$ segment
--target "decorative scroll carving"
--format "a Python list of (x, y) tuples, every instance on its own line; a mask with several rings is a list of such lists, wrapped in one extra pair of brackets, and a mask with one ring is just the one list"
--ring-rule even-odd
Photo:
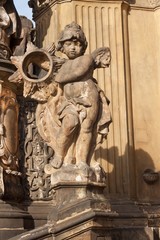
[(20, 118), (19, 122), (21, 130), (20, 143), (21, 141), (20, 149), (21, 159), (23, 159), (21, 166), (24, 177), (23, 179), (23, 183), (25, 191), (26, 198), (33, 200), (49, 200), (53, 198), (52, 189), (50, 183), (50, 176), (44, 172), (44, 166), (48, 163), (50, 158), (54, 154), (51, 148), (47, 146), (47, 145), (40, 136), (37, 130), (35, 119), (35, 114), (37, 103), (33, 101), (26, 101), (21, 99), (20, 102), (21, 106), (20, 111)]

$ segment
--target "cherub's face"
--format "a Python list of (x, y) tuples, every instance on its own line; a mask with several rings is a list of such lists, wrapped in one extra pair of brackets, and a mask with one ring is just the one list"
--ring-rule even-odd
[(67, 40), (69, 41), (65, 41), (63, 44), (63, 53), (65, 53), (69, 59), (74, 59), (82, 55), (83, 53), (83, 47), (81, 43), (82, 42), (80, 42), (77, 40)]
[(111, 55), (109, 51), (105, 53), (100, 59), (99, 67), (102, 68), (104, 68), (109, 67), (111, 60)]

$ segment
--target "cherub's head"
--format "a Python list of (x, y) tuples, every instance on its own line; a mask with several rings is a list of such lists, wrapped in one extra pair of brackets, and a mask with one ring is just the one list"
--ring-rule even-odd
[(57, 51), (60, 51), (67, 55), (68, 58), (70, 59), (74, 59), (84, 54), (87, 47), (87, 43), (85, 35), (80, 26), (74, 22), (70, 23), (72, 24), (67, 25), (61, 33), (60, 36), (59, 41), (58, 39)]
[(104, 68), (109, 67), (111, 60), (111, 52), (109, 48), (107, 47), (103, 47), (96, 49), (93, 53), (92, 51), (92, 56), (94, 60), (95, 64), (95, 68)]

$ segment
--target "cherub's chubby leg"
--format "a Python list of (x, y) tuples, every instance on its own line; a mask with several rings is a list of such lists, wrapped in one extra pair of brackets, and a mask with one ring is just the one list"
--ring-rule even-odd
[(64, 158), (66, 155), (69, 148), (72, 144), (74, 136), (74, 133), (78, 127), (79, 123), (79, 120), (78, 115), (69, 113), (65, 115), (62, 120), (62, 125), (58, 133), (57, 134), (55, 148), (55, 154), (53, 159), (51, 162), (52, 166), (55, 168), (60, 168), (63, 163)]
[(79, 166), (79, 163), (87, 164), (88, 162), (88, 158), (93, 135), (93, 128), (95, 123), (97, 119), (98, 113), (98, 106), (99, 106), (97, 102), (96, 102), (93, 107), (89, 108), (88, 108), (87, 112), (87, 116), (85, 120), (82, 122), (80, 131), (76, 146), (76, 162)]
[(75, 147), (77, 138), (77, 134), (73, 134), (72, 142), (71, 143), (65, 156), (64, 161), (64, 165), (73, 164), (77, 163), (76, 162), (75, 149)]

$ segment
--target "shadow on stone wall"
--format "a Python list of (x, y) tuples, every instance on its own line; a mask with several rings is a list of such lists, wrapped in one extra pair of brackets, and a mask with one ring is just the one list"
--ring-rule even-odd
[[(107, 167), (105, 170), (106, 172), (108, 167), (107, 163), (111, 164), (110, 169), (112, 169), (107, 175), (107, 186), (106, 194), (114, 198), (117, 198), (117, 196), (121, 196), (122, 199), (128, 198), (129, 191), (131, 187), (135, 186), (135, 199), (146, 202), (154, 201), (154, 190), (155, 192), (159, 184), (158, 178), (159, 180), (159, 174), (160, 173), (156, 172), (154, 161), (148, 152), (147, 152), (142, 149), (138, 149), (134, 151), (132, 147), (127, 147), (123, 155), (120, 155), (118, 147), (113, 147), (106, 149), (99, 147), (95, 152), (95, 156), (97, 156), (97, 160), (98, 162), (99, 155), (106, 163), (102, 162)], [(151, 180), (148, 184), (144, 179), (144, 174), (147, 170), (151, 170), (148, 176)], [(158, 179), (152, 182), (153, 177), (157, 174)], [(142, 188), (141, 190), (140, 192), (140, 188)], [(157, 195), (158, 197), (158, 192)]]

